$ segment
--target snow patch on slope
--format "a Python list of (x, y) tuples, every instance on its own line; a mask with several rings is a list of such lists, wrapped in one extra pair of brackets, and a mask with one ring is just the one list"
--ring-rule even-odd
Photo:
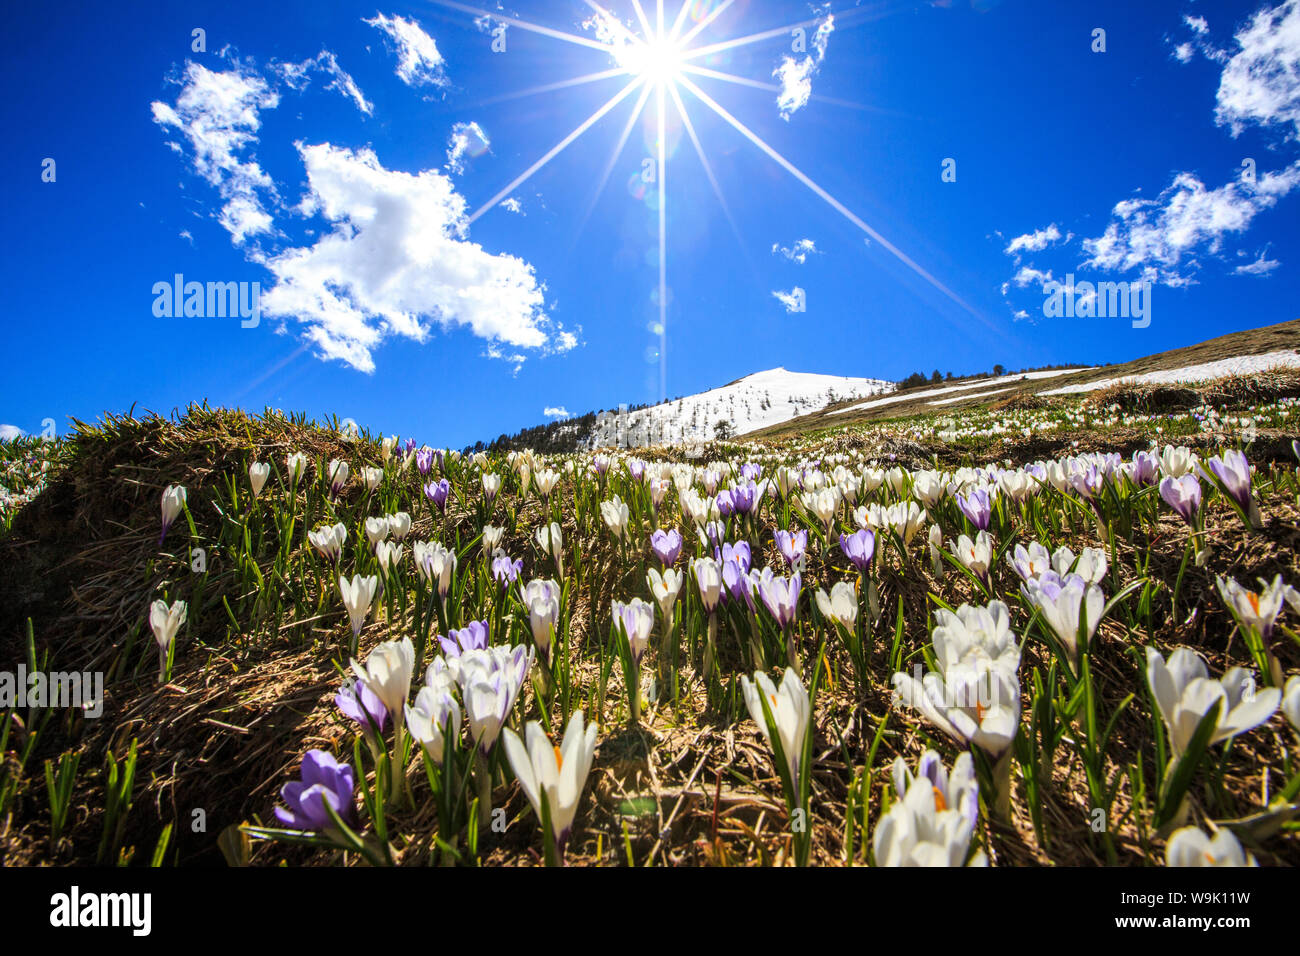
[(1159, 370), (1132, 376), (1104, 379), (1092, 382), (1071, 385), (1041, 393), (1046, 395), (1082, 393), (1102, 389), (1121, 382), (1128, 382), (1140, 384), (1183, 383), (1210, 380), (1234, 374), (1250, 374), (1279, 366), (1300, 367), (1300, 354), (1293, 350), (1281, 350), (1262, 354), (1228, 358), (1180, 368)]

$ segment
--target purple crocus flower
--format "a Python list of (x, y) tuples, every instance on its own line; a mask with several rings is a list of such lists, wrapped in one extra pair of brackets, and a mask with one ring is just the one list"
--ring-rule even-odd
[(1250, 511), (1252, 505), (1251, 482), (1251, 467), (1243, 452), (1236, 450), (1224, 451), (1222, 457), (1211, 458), (1208, 463), (1211, 472), (1217, 477), (1233, 500), (1245, 511)]
[(741, 514), (749, 514), (754, 508), (759, 496), (759, 489), (753, 480), (742, 484), (734, 486), (730, 489), (730, 499), (735, 512)]
[(865, 573), (873, 558), (875, 543), (873, 531), (862, 529), (851, 535), (840, 534), (840, 548), (845, 555), (861, 573)]
[(1154, 454), (1140, 451), (1133, 454), (1131, 472), (1134, 483), (1139, 487), (1147, 487), (1156, 483), (1160, 465), (1160, 459)]
[(458, 657), (466, 651), (487, 649), (489, 640), (489, 627), (487, 621), (471, 621), (464, 627), (458, 630), (449, 630), (449, 638), (437, 637), (446, 655), (453, 657)]
[(737, 563), (743, 573), (748, 573), (752, 565), (752, 555), (749, 543), (745, 541), (740, 541), (733, 544), (725, 543), (715, 553), (716, 560), (721, 564), (733, 561)]
[(675, 529), (667, 530), (657, 529), (651, 535), (651, 548), (662, 565), (668, 567), (675, 563), (683, 547), (684, 542), (681, 533)]
[(785, 530), (777, 530), (774, 534), (775, 543), (781, 554), (787, 567), (793, 566), (804, 558), (807, 548), (808, 531), (802, 530), (793, 533)]
[(356, 818), (354, 799), (354, 769), (348, 764), (339, 762), (329, 753), (319, 749), (309, 751), (302, 760), (300, 780), (290, 782), (282, 788), (281, 796), (288, 808), (277, 807), (274, 814), (285, 827), (305, 831), (324, 831), (334, 827), (325, 805), (331, 806), (343, 822), (352, 826)]
[(788, 578), (779, 577), (773, 574), (769, 568), (764, 568), (758, 580), (758, 591), (765, 607), (783, 630), (790, 626), (796, 618), (801, 587), (801, 576), (797, 572)]
[(754, 463), (747, 463), (741, 466), (741, 476), (744, 481), (751, 483), (756, 482), (762, 475), (762, 466)]
[(744, 600), (750, 610), (754, 610), (753, 587), (748, 573), (736, 560), (729, 560), (721, 565), (721, 570), (724, 588), (721, 593), (723, 597), (738, 600)]
[(416, 450), (417, 444), (414, 438), (409, 438), (405, 441), (404, 448), (404, 454), (408, 456)]
[(429, 448), (421, 448), (416, 454), (416, 464), (417, 468), (421, 474), (428, 474), (432, 468), (434, 455), (433, 450)]
[(1161, 481), (1159, 488), (1162, 499), (1181, 516), (1187, 524), (1195, 526), (1196, 517), (1201, 507), (1202, 493), (1199, 481), (1195, 475), (1187, 474), (1178, 478), (1166, 477)]
[(523, 567), (522, 559), (512, 560), (505, 554), (501, 554), (493, 558), (492, 565), (492, 576), (501, 584), (507, 587), (518, 579)]
[(388, 719), (388, 711), (380, 699), (359, 679), (352, 683), (346, 683), (335, 696), (334, 701), (339, 710), (347, 717), (361, 726), (366, 733), (384, 730)]
[(435, 483), (431, 482), (424, 486), (424, 492), (441, 513), (445, 513), (446, 505), (450, 491), (450, 485), (448, 479), (444, 478)]
[(720, 515), (725, 518), (730, 516), (736, 510), (734, 503), (733, 492), (729, 490), (723, 490), (718, 492), (715, 501)]
[(641, 481), (644, 474), (646, 463), (638, 459), (630, 459), (627, 464), (627, 468), (630, 476), (637, 481)]
[(704, 527), (704, 533), (710, 543), (713, 544), (716, 550), (718, 543), (724, 532), (724, 528), (721, 523), (714, 521), (708, 521)]
[(977, 530), (987, 530), (990, 522), (992, 509), (992, 501), (987, 490), (982, 488), (977, 488), (968, 495), (957, 495), (957, 502), (960, 509), (971, 522)]

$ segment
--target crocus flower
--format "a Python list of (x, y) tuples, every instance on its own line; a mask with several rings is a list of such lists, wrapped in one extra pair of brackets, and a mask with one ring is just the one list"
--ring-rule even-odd
[(554, 489), (558, 485), (560, 478), (558, 473), (549, 469), (537, 472), (535, 480), (538, 491), (543, 500), (547, 500)]
[(296, 484), (302, 477), (305, 471), (308, 460), (306, 455), (301, 452), (294, 452), (287, 456), (286, 463), (287, 472), (291, 485)]
[(367, 517), (364, 523), (365, 534), (372, 548), (388, 537), (390, 529), (386, 517)]
[(793, 623), (797, 615), (801, 584), (801, 576), (797, 571), (788, 578), (775, 576), (769, 568), (763, 568), (758, 584), (758, 591), (764, 605), (775, 620), (780, 628), (786, 629)]
[(330, 496), (331, 500), (335, 499), (346, 484), (349, 476), (349, 467), (346, 461), (332, 458), (328, 464), (327, 473), (330, 484)]
[(159, 542), (160, 546), (169, 529), (180, 513), (186, 502), (187, 493), (185, 487), (169, 485), (163, 492), (161, 500), (162, 526)]
[(908, 546), (927, 518), (927, 512), (914, 501), (907, 501), (891, 505), (885, 512), (885, 520), (889, 527), (902, 539), (904, 546)]
[(1160, 459), (1153, 453), (1138, 451), (1133, 454), (1129, 473), (1135, 485), (1139, 487), (1148, 487), (1156, 483), (1160, 468)]
[(748, 573), (752, 565), (752, 553), (749, 543), (745, 541), (739, 541), (734, 544), (724, 543), (721, 548), (715, 551), (715, 558), (721, 564), (734, 561), (743, 573)]
[(616, 600), (612, 602), (612, 611), (615, 622), (620, 626), (628, 641), (633, 661), (638, 664), (645, 652), (654, 623), (654, 605), (634, 597), (630, 602), (624, 603)]
[(1052, 570), (1051, 558), (1045, 546), (1036, 541), (1032, 541), (1027, 550), (1022, 544), (1017, 544), (1012, 554), (1008, 556), (1008, 561), (1019, 577), (1024, 581), (1038, 578), (1045, 572)]
[(873, 848), (877, 865), (885, 867), (924, 867), (987, 866), (987, 858), (981, 850), (966, 863), (978, 817), (978, 785), (975, 778), (973, 761), (969, 752), (959, 755), (949, 774), (937, 753), (927, 750), (921, 757), (914, 776), (901, 756), (896, 758), (893, 768), (893, 780), (898, 799), (877, 825), (873, 838)]
[(444, 513), (450, 491), (450, 482), (444, 478), (436, 482), (430, 482), (423, 487), (424, 494), (437, 508), (440, 513)]
[(656, 557), (663, 566), (668, 567), (674, 564), (681, 552), (684, 543), (681, 533), (675, 529), (666, 530), (658, 529), (651, 534), (651, 548)]
[(992, 500), (988, 491), (982, 488), (973, 489), (968, 495), (958, 495), (956, 500), (961, 511), (971, 522), (977, 530), (984, 531), (988, 528), (992, 513)]
[(502, 480), (500, 476), (493, 473), (484, 473), (482, 476), (482, 486), (484, 491), (485, 501), (490, 505), (499, 491), (501, 486)]
[(518, 579), (523, 567), (522, 559), (512, 559), (507, 555), (503, 553), (493, 558), (491, 568), (493, 578), (504, 587), (507, 587)]
[(951, 549), (962, 565), (987, 585), (989, 568), (992, 562), (993, 542), (987, 531), (979, 531), (974, 541), (965, 534), (960, 535), (958, 541), (950, 545)]
[(428, 474), (432, 469), (434, 458), (434, 451), (430, 448), (425, 447), (418, 450), (415, 455), (415, 460), (418, 471), (422, 475)]
[(1197, 464), (1197, 456), (1188, 447), (1176, 447), (1166, 445), (1160, 456), (1161, 464), (1161, 470), (1166, 476), (1176, 478), (1193, 472)]
[(1300, 734), (1300, 674), (1289, 678), (1284, 688), (1281, 707), (1286, 718), (1295, 730)]
[(512, 648), (493, 648), (483, 651), (472, 651), (461, 655), (459, 675), (471, 736), (479, 750), (485, 756), (490, 753), (515, 702), (535, 652), (530, 649), (526, 654), (523, 645)]
[(564, 578), (563, 565), (563, 542), (561, 528), (558, 522), (553, 522), (548, 525), (544, 525), (538, 529), (535, 536), (539, 547), (555, 561), (559, 579)]
[(250, 464), (248, 472), (250, 484), (252, 488), (253, 498), (258, 497), (263, 489), (269, 477), (270, 471), (270, 465), (265, 463), (255, 462)]
[(830, 593), (819, 589), (816, 593), (816, 601), (819, 609), (824, 617), (839, 622), (850, 631), (854, 629), (858, 611), (858, 600), (854, 587), (846, 582), (837, 582), (831, 589)]
[(580, 797), (593, 760), (597, 734), (596, 724), (585, 725), (582, 710), (576, 710), (570, 720), (560, 746), (554, 747), (537, 721), (527, 722), (524, 742), (511, 730), (505, 730), (504, 745), (507, 759), (539, 821), (550, 818), (551, 832), (546, 835), (561, 859), (570, 836)]
[(179, 600), (169, 606), (164, 600), (156, 600), (151, 606), (149, 620), (150, 626), (160, 650), (160, 679), (165, 672), (165, 666), (168, 649), (175, 639), (181, 625), (185, 623), (187, 616), (187, 602)]
[(358, 635), (363, 627), (378, 588), (379, 582), (377, 576), (367, 576), (355, 575), (350, 582), (344, 575), (339, 578), (339, 586), (343, 602), (350, 619), (354, 638)]
[(356, 820), (354, 797), (355, 784), (353, 770), (349, 764), (339, 762), (327, 752), (316, 749), (308, 752), (302, 760), (300, 780), (288, 783), (281, 789), (281, 797), (288, 808), (275, 808), (276, 818), (288, 828), (304, 831), (326, 831), (334, 828), (327, 806), (331, 807), (344, 824), (353, 825)]
[(662, 574), (656, 569), (650, 568), (647, 572), (647, 581), (654, 599), (659, 606), (666, 628), (671, 624), (673, 608), (685, 579), (685, 575), (676, 569), (666, 568)]
[(383, 703), (360, 679), (345, 683), (335, 696), (334, 703), (344, 715), (362, 727), (365, 732), (383, 731), (387, 723), (389, 713)]
[(414, 649), (410, 638), (404, 638), (399, 641), (389, 641), (378, 644), (371, 652), (364, 667), (357, 660), (352, 659), (351, 666), (354, 672), (385, 706), (390, 713), (402, 713), (408, 697), (414, 666)]
[(347, 527), (340, 523), (333, 526), (326, 526), (308, 534), (309, 541), (322, 557), (331, 562), (337, 562), (348, 534)]
[(462, 717), (460, 707), (448, 689), (425, 686), (417, 693), (414, 706), (409, 705), (404, 709), (407, 729), (435, 763), (442, 763), (446, 740), (449, 736), (454, 741), (459, 737)]
[(808, 536), (807, 530), (792, 532), (785, 530), (777, 530), (774, 534), (774, 540), (787, 568), (800, 566), (806, 555)]
[(814, 492), (806, 493), (801, 496), (801, 501), (806, 511), (817, 518), (824, 525), (829, 527), (837, 512), (839, 505), (839, 497), (835, 489), (827, 488)]
[(1247, 516), (1251, 526), (1257, 529), (1262, 527), (1262, 521), (1251, 491), (1251, 466), (1243, 452), (1236, 450), (1227, 450), (1219, 457), (1211, 458), (1208, 462), (1209, 469), (1219, 481), (1226, 492)]
[(384, 472), (381, 468), (367, 467), (363, 467), (362, 472), (362, 477), (368, 491), (372, 492), (376, 489), (382, 481)]
[(1279, 573), (1270, 584), (1259, 578), (1261, 588), (1259, 593), (1248, 590), (1237, 583), (1235, 579), (1216, 578), (1216, 585), (1225, 604), (1243, 626), (1252, 630), (1267, 642), (1271, 637), (1276, 619), (1281, 610), (1286, 588)]
[(386, 519), (390, 533), (395, 540), (402, 541), (406, 537), (410, 530), (412, 523), (411, 517), (408, 513), (399, 511), (399, 512), (387, 516)]
[(489, 645), (489, 626), (487, 621), (470, 621), (464, 628), (457, 630), (450, 630), (448, 638), (438, 637), (439, 643), (446, 655), (450, 657), (459, 657), (466, 651), (486, 649)]
[(1166, 850), (1166, 865), (1170, 867), (1253, 867), (1259, 865), (1254, 857), (1245, 851), (1236, 836), (1227, 828), (1220, 829), (1212, 839), (1196, 826), (1189, 826), (1178, 830), (1171, 835)]
[(1053, 570), (1063, 578), (1069, 574), (1075, 574), (1091, 584), (1100, 584), (1105, 577), (1108, 569), (1108, 562), (1104, 550), (1088, 547), (1083, 548), (1078, 557), (1068, 546), (1063, 546), (1053, 552), (1051, 560)]
[(691, 570), (696, 579), (702, 602), (710, 615), (714, 612), (721, 598), (721, 592), (723, 583), (721, 569), (717, 561), (711, 558), (699, 558), (691, 561)]
[(1161, 480), (1159, 490), (1161, 497), (1173, 510), (1179, 514), (1188, 525), (1195, 527), (1197, 515), (1201, 507), (1202, 493), (1199, 481), (1194, 474), (1186, 474), (1179, 477), (1166, 477)]
[(900, 672), (893, 676), (893, 686), (900, 702), (920, 710), (934, 725), (961, 744), (974, 744), (997, 758), (1009, 748), (1017, 730), (1021, 700), (1018, 673), (1020, 650), (1010, 629), (1010, 614), (1004, 602), (994, 600), (986, 608), (963, 604), (955, 614), (941, 608), (936, 611), (937, 625), (931, 633), (937, 668), (920, 678)]
[(1084, 632), (1090, 641), (1097, 628), (1105, 602), (1105, 597), (1100, 587), (1087, 581), (1077, 574), (1068, 574), (1063, 578), (1053, 570), (1035, 578), (1027, 579), (1020, 588), (1030, 603), (1039, 609), (1048, 625), (1073, 658), (1077, 658), (1081, 618)]
[(1173, 651), (1167, 662), (1157, 650), (1147, 647), (1147, 680), (1168, 731), (1171, 748), (1176, 756), (1185, 752), (1201, 720), (1217, 701), (1220, 705), (1217, 727), (1209, 743), (1219, 743), (1266, 722), (1279, 707), (1282, 692), (1274, 687), (1257, 692), (1252, 675), (1241, 667), (1232, 668), (1218, 681), (1210, 680), (1205, 660), (1191, 648), (1181, 647)]
[(420, 575), (426, 582), (435, 585), (440, 598), (444, 600), (449, 592), (452, 580), (457, 564), (456, 554), (436, 542), (428, 543), (417, 541), (413, 546), (413, 560)]
[(405, 550), (402, 545), (381, 540), (375, 547), (376, 560), (384, 574), (390, 574), (398, 567)]
[(612, 501), (606, 501), (601, 503), (600, 507), (602, 518), (610, 531), (616, 539), (621, 539), (626, 535), (630, 514), (629, 507), (620, 497), (615, 496)]
[(548, 664), (551, 658), (551, 645), (559, 624), (561, 588), (557, 581), (546, 579), (535, 579), (521, 590), (521, 599), (529, 615), (529, 621), (535, 644)]
[(734, 486), (730, 490), (730, 497), (733, 510), (739, 514), (749, 514), (754, 508), (760, 497), (760, 490), (754, 481), (747, 482)]
[(765, 672), (755, 671), (753, 683), (746, 675), (741, 675), (742, 692), (749, 712), (765, 740), (772, 745), (769, 727), (765, 718), (759, 693), (766, 698), (786, 761), (790, 779), (798, 788), (800, 762), (811, 715), (809, 696), (793, 668), (786, 668), (779, 689), (772, 682)]
[(485, 555), (491, 555), (499, 548), (503, 539), (505, 531), (504, 527), (493, 526), (489, 524), (484, 526), (482, 530), (482, 544)]

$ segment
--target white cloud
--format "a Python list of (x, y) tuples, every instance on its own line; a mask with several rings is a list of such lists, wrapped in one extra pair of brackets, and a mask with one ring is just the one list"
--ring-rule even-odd
[(1220, 124), (1228, 126), (1235, 137), (1249, 124), (1291, 126), (1291, 137), (1300, 139), (1300, 0), (1287, 0), (1277, 6), (1258, 11), (1247, 25), (1235, 35), (1238, 51), (1228, 59), (1222, 74), (1217, 95), (1216, 118)]
[(1030, 320), (1031, 317), (1027, 311), (1022, 309), (1015, 312), (1013, 316), (1013, 321), (1018, 322)]
[(551, 407), (549, 406), (544, 409), (544, 417), (551, 418), (559, 418), (563, 419), (572, 417), (570, 412), (562, 406), (558, 407)]
[(499, 206), (515, 214), (526, 217), (526, 213), (523, 209), (522, 205), (518, 199), (514, 197), (510, 197), (500, 202)]
[(523, 351), (560, 352), (576, 346), (577, 336), (563, 330), (544, 313), (544, 291), (529, 264), (511, 255), (494, 255), (464, 238), (466, 204), (446, 174), (430, 169), (416, 175), (385, 169), (369, 148), (356, 151), (327, 144), (297, 147), (307, 172), (309, 191), (300, 208), (305, 215), (319, 214), (334, 227), (310, 247), (289, 249), (265, 261), (277, 281), (261, 298), (264, 314), (301, 320), (322, 357), (341, 360), (364, 372), (374, 370), (373, 349), (391, 335), (423, 342), (433, 321), (445, 328), (464, 326), (488, 343), (487, 355), (520, 364), (526, 357)]
[(316, 72), (322, 73), (331, 78), (325, 89), (339, 92), (352, 101), (359, 111), (368, 116), (373, 115), (373, 104), (368, 101), (353, 78), (340, 67), (334, 54), (323, 49), (316, 57), (297, 63), (280, 63), (272, 64), (271, 69), (275, 71), (290, 88), (301, 92), (310, 82), (311, 73)]
[[(1005, 249), (1007, 255), (1017, 255), (1022, 252), (1037, 252), (1062, 239), (1062, 233), (1054, 223), (1043, 229), (1014, 238)], [(1066, 242), (1071, 237), (1066, 236)]]
[(805, 238), (796, 241), (789, 247), (782, 246), (778, 243), (773, 243), (771, 253), (780, 255), (791, 261), (801, 265), (806, 263), (808, 256), (818, 254), (814, 240)]
[(1300, 184), (1300, 162), (1282, 170), (1259, 175), (1257, 183), (1237, 180), (1210, 190), (1192, 173), (1180, 173), (1157, 200), (1135, 199), (1122, 201), (1114, 207), (1112, 219), (1103, 236), (1083, 241), (1083, 251), (1091, 257), (1084, 265), (1117, 272), (1141, 267), (1167, 285), (1187, 284), (1198, 265), (1194, 257), (1199, 253), (1218, 254), (1227, 235), (1246, 231), (1257, 213), (1267, 209)]
[(1208, 23), (1204, 17), (1185, 15), (1183, 19), (1185, 24), (1197, 34), (1202, 35), (1206, 34), (1208, 30)]
[[(828, 11), (810, 39), (812, 50), (800, 58), (785, 55), (771, 75), (781, 83), (777, 103), (781, 117), (788, 121), (793, 114), (806, 106), (812, 96), (812, 79), (817, 73), (825, 58), (829, 39), (835, 28), (833, 16)], [(822, 9), (829, 11), (829, 3)]]
[(1188, 63), (1193, 58), (1194, 52), (1193, 46), (1189, 43), (1183, 43), (1176, 47), (1173, 56), (1182, 63)]
[(0, 441), (12, 441), (20, 437), (24, 436), (25, 432), (18, 427), (8, 424), (0, 424)]
[(1256, 260), (1248, 264), (1241, 265), (1234, 269), (1234, 275), (1266, 276), (1279, 267), (1280, 261), (1273, 259), (1268, 259), (1265, 254), (1261, 254)]
[[(1025, 288), (1031, 286), (1041, 286), (1054, 280), (1051, 270), (1041, 271), (1029, 266), (1023, 266), (1018, 271), (1012, 281), (1018, 288)], [(1004, 295), (1006, 290), (1004, 285)]]
[(453, 127), (448, 141), (447, 154), (448, 161), (447, 166), (453, 173), (460, 174), (464, 172), (466, 157), (477, 158), (490, 150), (490, 139), (477, 122), (458, 122)]
[[(254, 158), (245, 155), (257, 141), (261, 111), (276, 108), (280, 95), (251, 67), (235, 62), (228, 71), (215, 72), (200, 64), (187, 61), (181, 92), (173, 106), (158, 100), (151, 105), (154, 120), (162, 127), (179, 131), (188, 140), (194, 171), (219, 190), (226, 203), (218, 219), (239, 245), (249, 236), (269, 232), (273, 222), (263, 207), (262, 194), (274, 201), (277, 195), (273, 183)], [(171, 143), (173, 150), (185, 154), (180, 144)]]
[(384, 32), (395, 45), (398, 62), (395, 73), (409, 86), (430, 85), (440, 87), (447, 85), (448, 81), (445, 73), (445, 60), (437, 47), (435, 40), (423, 31), (417, 21), (409, 20), (397, 15), (390, 17), (377, 13), (375, 17), (364, 22)]
[(789, 292), (777, 290), (772, 292), (773, 297), (779, 300), (785, 307), (788, 313), (793, 313), (802, 311), (806, 300), (806, 292), (801, 288), (797, 286)]

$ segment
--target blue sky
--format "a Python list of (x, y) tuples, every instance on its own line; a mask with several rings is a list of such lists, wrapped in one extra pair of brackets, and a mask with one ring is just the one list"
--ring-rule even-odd
[[(1057, 363), (1118, 361), (1296, 317), (1300, 174), (1300, 9), (1296, 3), (956, 1), (811, 4), (750, 0), (691, 4), (678, 37), (709, 19), (690, 47), (772, 34), (682, 62), (746, 81), (690, 73), (626, 44), (621, 31), (579, 0), (519, 0), (486, 19), (436, 3), (11, 4), (0, 43), (5, 99), (7, 373), (0, 389), (0, 422), (30, 432), (133, 407), (166, 413), (191, 401), (342, 416), (434, 445), (460, 446), (541, 422), (557, 408), (576, 413), (704, 390), (765, 368), (899, 379), (916, 369), (966, 372)], [(1091, 281), (1152, 281), (1150, 326), (1136, 329), (1128, 318), (1045, 318), (1043, 281), (1070, 273)], [(260, 283), (260, 324), (246, 329), (238, 318), (155, 316), (155, 285), (179, 274), (187, 281)], [(620, 150), (641, 86), (496, 205), (469, 219), (635, 79), (652, 89)], [(666, 332), (659, 338), (658, 85), (665, 89)], [(690, 83), (823, 191), (815, 192), (696, 96)], [(631, 0), (608, 6), (614, 20), (643, 33)], [(678, 89), (709, 168), (679, 120), (670, 87)], [(618, 69), (632, 72), (538, 93), (536, 88)], [(525, 28), (525, 22), (586, 40), (583, 45)], [(782, 301), (803, 289), (803, 313)], [(669, 28), (680, 2), (665, 0)]]

